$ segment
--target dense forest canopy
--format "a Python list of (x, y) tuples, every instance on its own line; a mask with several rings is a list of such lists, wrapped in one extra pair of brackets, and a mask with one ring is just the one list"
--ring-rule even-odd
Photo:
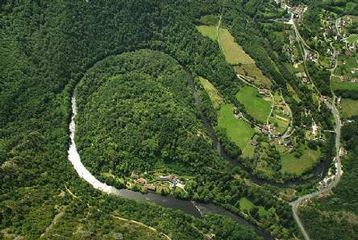
[[(7, 239), (52, 239), (56, 237), (67, 239), (263, 239), (301, 239), (300, 230), (295, 223), (289, 203), (304, 194), (315, 191), (316, 183), (327, 171), (316, 174), (322, 163), (332, 166), (334, 152), (334, 122), (329, 108), (322, 102), (320, 97), (333, 98), (334, 94), (357, 100), (357, 91), (341, 89), (332, 91), (330, 84), (331, 72), (324, 66), (308, 60), (304, 67), (315, 88), (302, 83), (283, 47), (289, 41), (283, 37), (290, 28), (288, 24), (276, 23), (289, 18), (289, 13), (272, 1), (250, 0), (184, 0), (144, 0), (32, 1), (28, 0), (10, 1), (0, 1), (0, 239)], [(145, 192), (150, 191), (187, 200), (214, 204), (228, 210), (232, 216), (205, 214), (200, 218), (154, 204), (138, 202), (101, 193), (80, 178), (68, 160), (69, 126), (72, 117), (71, 100), (75, 96), (77, 101), (76, 132), (75, 139), (83, 163), (96, 178), (110, 185)], [(334, 195), (328, 198), (320, 205), (314, 202), (316, 209), (309, 207), (302, 211), (306, 222), (311, 223), (310, 233), (316, 235), (323, 224), (315, 219), (319, 210), (345, 211), (356, 216), (356, 192), (352, 187), (356, 179), (356, 117), (351, 117), (354, 121), (344, 126), (342, 137), (347, 150), (345, 174)], [(249, 66), (272, 84), (266, 89), (254, 86), (258, 93), (254, 97), (270, 101), (267, 121), (259, 121), (249, 114), (244, 105), (236, 96), (247, 83), (236, 70), (242, 66), (228, 63), (219, 38), (219, 29), (225, 29), (242, 51), (248, 55), (253, 63)], [(348, 14), (357, 15), (357, 4), (353, 1), (333, 1), (285, 1), (293, 5), (307, 4), (309, 10), (301, 28), (303, 38), (311, 38), (320, 29), (316, 23), (320, 21), (314, 13), (324, 10), (343, 16)], [(240, 148), (218, 122), (224, 105), (232, 124), (241, 121), (252, 133), (245, 147)], [(299, 175), (282, 172), (283, 155), (280, 150), (284, 149), (288, 160), (301, 159), (303, 149), (311, 153), (319, 152), (318, 161)], [(269, 135), (262, 134), (278, 102), (284, 115), (279, 115), (277, 119), (290, 119), (286, 130), (274, 137), (284, 139), (277, 148)], [(196, 27), (202, 24), (215, 29), (216, 41), (202, 35)], [(210, 94), (199, 79), (205, 79), (221, 101), (215, 109)], [(318, 138), (310, 138), (311, 129), (318, 125), (321, 131)], [(348, 235), (353, 235), (356, 228), (348, 223)], [(239, 141), (245, 138), (240, 129), (236, 129)], [(296, 144), (298, 151), (289, 152), (291, 144)], [(266, 163), (274, 172), (264, 172)], [(283, 136), (292, 137), (293, 141), (286, 141)]]

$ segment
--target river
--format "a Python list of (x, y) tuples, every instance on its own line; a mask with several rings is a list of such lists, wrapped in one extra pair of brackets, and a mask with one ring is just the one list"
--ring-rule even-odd
[(118, 189), (100, 181), (93, 176), (83, 164), (77, 149), (75, 141), (75, 135), (76, 127), (75, 120), (77, 113), (76, 99), (74, 95), (71, 100), (72, 115), (69, 126), (70, 138), (70, 144), (68, 152), (68, 159), (72, 164), (78, 175), (87, 182), (94, 188), (108, 194), (114, 195), (128, 199), (144, 202), (149, 202), (157, 204), (164, 207), (180, 210), (195, 217), (202, 217), (203, 215), (211, 213), (223, 215), (229, 217), (239, 223), (253, 228), (257, 234), (268, 240), (272, 239), (269, 233), (241, 217), (230, 212), (224, 208), (213, 204), (207, 204), (186, 200), (177, 199), (171, 196), (163, 196), (158, 194), (150, 193), (145, 194), (125, 189)]

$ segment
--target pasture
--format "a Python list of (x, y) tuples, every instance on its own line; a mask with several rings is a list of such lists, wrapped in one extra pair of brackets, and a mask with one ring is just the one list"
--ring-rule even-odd
[(257, 120), (264, 123), (266, 121), (271, 109), (271, 102), (266, 100), (261, 97), (257, 89), (254, 88), (250, 86), (246, 86), (242, 88), (241, 88), (239, 92), (237, 93), (236, 97), (239, 102), (243, 104), (245, 108), (247, 113)]
[(234, 117), (233, 110), (233, 105), (229, 104), (225, 104), (221, 106), (219, 113), (218, 122), (218, 126), (226, 131), (228, 137), (238, 146), (242, 149), (244, 149), (251, 139), (255, 132), (247, 122), (241, 119), (237, 119)]

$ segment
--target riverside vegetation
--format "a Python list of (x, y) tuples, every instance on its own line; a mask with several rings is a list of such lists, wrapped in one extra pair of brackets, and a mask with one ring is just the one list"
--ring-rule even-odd
[[(321, 131), (318, 140), (310, 136), (312, 120), (322, 129), (330, 131), (334, 128), (329, 109), (317, 100), (318, 96), (310, 87), (302, 83), (292, 70), (268, 29), (272, 28), (270, 19), (285, 17), (288, 13), (275, 7), (273, 2), (256, 0), (250, 1), (153, 1), (149, 0), (131, 1), (25, 1), (2, 1), (0, 5), (0, 238), (51, 239), (61, 238), (70, 239), (166, 239), (166, 235), (173, 239), (259, 239), (266, 238), (295, 239), (301, 236), (292, 216), (288, 202), (301, 194), (312, 190), (317, 179), (313, 170), (322, 162), (330, 162), (333, 157), (333, 137), (329, 132)], [(71, 96), (76, 95), (78, 108), (76, 142), (84, 165), (100, 180), (115, 187), (147, 192), (149, 185), (155, 185), (157, 194), (170, 195), (183, 199), (214, 203), (249, 221), (256, 228), (269, 233), (270, 237), (261, 236), (252, 227), (241, 224), (225, 216), (210, 214), (198, 218), (153, 204), (143, 203), (104, 194), (93, 189), (78, 177), (67, 159), (68, 139), (68, 125), (71, 115)], [(349, 153), (347, 162), (349, 166), (335, 196), (325, 200), (327, 204), (316, 203), (302, 210), (302, 214), (311, 227), (310, 233), (316, 235), (325, 220), (318, 212), (338, 202), (344, 204), (343, 214), (354, 214), (354, 191), (349, 183), (354, 182), (354, 142), (355, 125), (347, 125), (343, 138)], [(253, 85), (264, 88), (289, 106), (292, 116), (285, 116), (290, 119), (292, 143), (296, 146), (291, 153), (278, 142), (270, 142), (270, 136), (261, 133), (258, 127), (264, 124), (269, 111), (269, 101), (252, 92), (245, 82), (237, 78), (238, 74), (254, 79)], [(330, 96), (330, 89), (322, 81), (330, 81), (326, 71), (309, 62), (308, 67), (320, 91)], [(220, 19), (225, 43), (247, 55), (238, 60), (238, 55), (227, 57), (217, 40), (216, 29)], [(315, 158), (307, 168), (285, 172), (283, 168), (292, 169), (305, 153)], [(161, 175), (174, 176), (182, 182), (182, 187), (159, 181)], [(347, 235), (355, 232), (350, 223), (340, 222), (347, 230)], [(305, 184), (290, 185), (286, 183), (297, 179)], [(260, 104), (260, 111), (255, 111), (252, 104)], [(197, 30), (210, 32), (208, 38)], [(237, 120), (237, 110), (244, 117)], [(140, 182), (141, 177), (147, 180), (146, 185)], [(276, 108), (274, 114), (284, 110)], [(282, 167), (290, 161), (294, 164)], [(282, 130), (289, 130), (288, 124)], [(285, 31), (276, 26), (277, 31)]]

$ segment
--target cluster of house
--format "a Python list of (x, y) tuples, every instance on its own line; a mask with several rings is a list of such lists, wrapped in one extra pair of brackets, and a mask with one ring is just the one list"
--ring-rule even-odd
[[(336, 24), (337, 24), (336, 26), (339, 32), (345, 32), (343, 31), (346, 26), (349, 26), (353, 24), (353, 18), (351, 16), (347, 16), (343, 18), (340, 18), (338, 19)], [(346, 37), (345, 33), (343, 33), (343, 37)]]
[(170, 188), (175, 188), (177, 186), (183, 188), (184, 185), (182, 181), (174, 175), (170, 175), (166, 176), (160, 176), (159, 179), (160, 181), (164, 181), (169, 182), (170, 186)]
[(270, 134), (277, 129), (276, 128), (276, 127), (271, 124), (264, 124), (259, 126), (258, 127), (260, 132), (264, 134)]
[(238, 108), (234, 107), (233, 110), (234, 117), (237, 119), (241, 119), (239, 118), (243, 117), (243, 115)]
[(291, 7), (290, 10), (292, 12), (293, 16), (296, 20), (300, 20), (303, 15), (303, 14), (306, 10), (306, 6), (304, 5), (298, 5), (300, 6)]
[(261, 87), (258, 91), (260, 95), (264, 96), (265, 97), (270, 97), (270, 90), (262, 88)]
[(317, 53), (311, 51), (307, 51), (306, 49), (305, 54), (307, 56), (305, 56), (307, 60), (312, 61), (317, 63), (318, 61), (318, 57)]
[(156, 191), (156, 186), (153, 184), (149, 184), (145, 178), (139, 177), (140, 176), (134, 173), (132, 173), (131, 176), (132, 179), (135, 179), (135, 182), (138, 184), (143, 185), (144, 189), (150, 191)]
[(290, 138), (287, 138), (283, 139), (279, 139), (279, 144), (284, 145), (289, 152), (291, 152), (292, 151), (294, 146), (293, 147), (293, 143), (291, 139)]
[(138, 178), (137, 180), (136, 178), (136, 183), (141, 184), (139, 185), (143, 185), (144, 189), (147, 190), (152, 191), (156, 191), (156, 186), (153, 184), (151, 184), (147, 183), (147, 180), (143, 178)]
[(308, 82), (309, 84), (309, 81), (305, 72), (301, 72), (294, 74), (297, 75), (295, 76), (301, 79), (303, 83), (307, 84)]

